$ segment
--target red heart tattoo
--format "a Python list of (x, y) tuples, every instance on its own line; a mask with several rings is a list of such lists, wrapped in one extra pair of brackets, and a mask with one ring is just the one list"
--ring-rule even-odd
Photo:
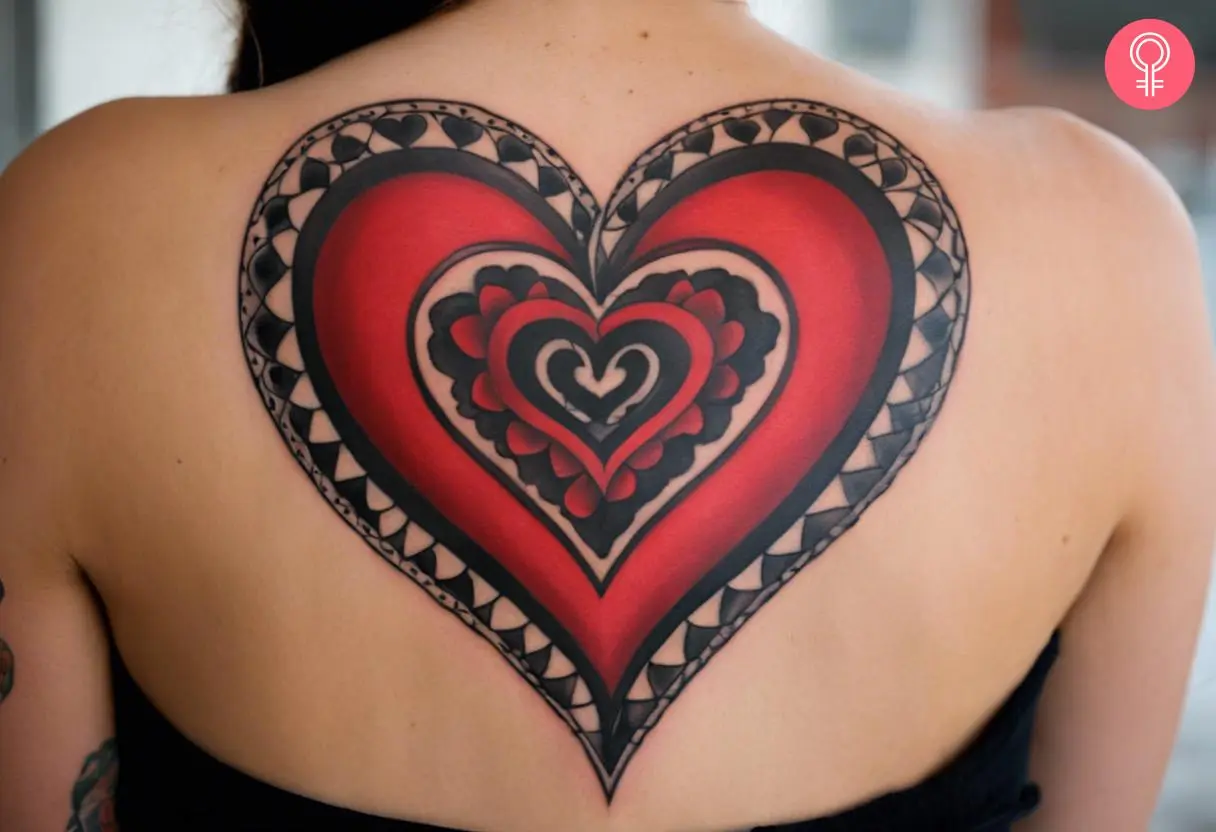
[(955, 210), (927, 166), (882, 129), (836, 107), (784, 99), (737, 106), (698, 119), (666, 137), (631, 165), (603, 208), (560, 155), (532, 133), (498, 115), (461, 103), (408, 101), (364, 107), (326, 122), (298, 142), (276, 167), (250, 219), (241, 271), (241, 322), (247, 359), (263, 400), (292, 451), (331, 505), (377, 552), (493, 645), (575, 731), (610, 798), (630, 758), (686, 684), (762, 605), (846, 530), (882, 494), (917, 448), (942, 405), (963, 341), (969, 292), (966, 246)]

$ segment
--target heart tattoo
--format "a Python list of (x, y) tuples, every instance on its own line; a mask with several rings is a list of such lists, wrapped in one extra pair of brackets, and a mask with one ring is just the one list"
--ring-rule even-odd
[(252, 213), (240, 271), (240, 319), (246, 357), (259, 393), (287, 444), (328, 502), (378, 553), (496, 648), (569, 726), (588, 755), (609, 800), (642, 741), (686, 685), (762, 605), (846, 530), (884, 492), (919, 445), (943, 404), (962, 344), (969, 298), (967, 251), (956, 212), (927, 165), (882, 129), (838, 108), (796, 99), (724, 108), (674, 131), (632, 164), (603, 207), (555, 150), (520, 125), (469, 104), (407, 100), (364, 107), (329, 120), (298, 141), (276, 167)]

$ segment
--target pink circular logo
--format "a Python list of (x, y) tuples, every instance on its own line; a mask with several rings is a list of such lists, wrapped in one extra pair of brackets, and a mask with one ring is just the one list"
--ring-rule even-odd
[(1125, 103), (1138, 109), (1155, 110), (1166, 108), (1178, 102), (1191, 86), (1195, 75), (1196, 61), (1192, 46), (1183, 32), (1168, 22), (1156, 19), (1142, 19), (1127, 25), (1117, 33), (1108, 48), (1105, 63), (1106, 76), (1113, 91)]

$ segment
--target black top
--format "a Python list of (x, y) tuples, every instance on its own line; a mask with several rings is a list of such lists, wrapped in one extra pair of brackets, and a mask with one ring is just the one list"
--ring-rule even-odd
[[(120, 768), (117, 815), (122, 832), (203, 832), (247, 832), (251, 830), (339, 830), (343, 832), (400, 832), (442, 829), (434, 826), (367, 815), (322, 803), (266, 785), (210, 756), (175, 729), (138, 688), (115, 649), (112, 655)], [(1032, 813), (1039, 803), (1039, 790), (1028, 778), (1029, 746), (1038, 698), (1059, 650), (1058, 634), (1053, 637), (1032, 669), (977, 739), (947, 767), (915, 787), (881, 797), (836, 816), (756, 829), (752, 832), (857, 832), (875, 830), (932, 830), (936, 832), (1005, 832), (1015, 821)]]

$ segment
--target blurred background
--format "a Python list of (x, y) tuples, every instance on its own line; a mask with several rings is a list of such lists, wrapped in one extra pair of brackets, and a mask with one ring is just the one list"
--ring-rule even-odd
[[(790, 39), (925, 98), (954, 107), (983, 107), (1031, 104), (1063, 107), (1120, 135), (1138, 147), (1170, 178), (1193, 214), (1204, 251), (1209, 305), (1216, 318), (1216, 0), (751, 0), (758, 16)], [(220, 90), (234, 37), (230, 8), (221, 0), (0, 0), (0, 169), (36, 134), (96, 103), (122, 96), (206, 93)], [(1181, 733), (1154, 828), (1155, 832), (1198, 832), (1216, 829), (1216, 588), (1214, 584)], [(1122, 25), (1147, 16), (1166, 19), (1187, 33), (1199, 57), (1195, 86), (1180, 103), (1164, 111), (1142, 112), (1122, 104), (1106, 87), (1103, 68), (1106, 46)]]

